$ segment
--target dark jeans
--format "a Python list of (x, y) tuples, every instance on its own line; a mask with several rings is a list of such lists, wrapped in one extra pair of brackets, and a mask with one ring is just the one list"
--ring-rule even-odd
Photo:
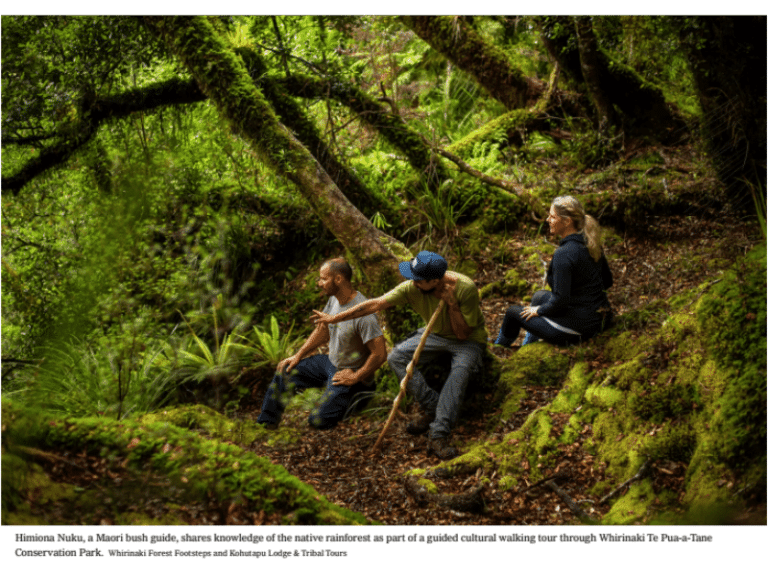
[(331, 428), (341, 421), (354, 406), (355, 400), (363, 400), (358, 396), (363, 392), (373, 391), (373, 386), (369, 383), (358, 383), (352, 386), (334, 385), (332, 379), (337, 369), (330, 361), (327, 355), (321, 354), (302, 359), (292, 370), (284, 380), (280, 374), (275, 375), (265, 395), (261, 412), (257, 420), (259, 423), (278, 424), (287, 405), (293, 395), (309, 388), (325, 388), (318, 405), (310, 412), (309, 425), (319, 429)]
[[(579, 335), (567, 333), (552, 326), (542, 317), (536, 316), (525, 321), (521, 316), (523, 305), (513, 305), (507, 309), (497, 343), (504, 345), (511, 345), (517, 338), (521, 328), (541, 340), (560, 346), (565, 346), (578, 343), (593, 335)], [(530, 306), (539, 306), (545, 304), (552, 296), (552, 292), (545, 290), (540, 290), (533, 295)]]

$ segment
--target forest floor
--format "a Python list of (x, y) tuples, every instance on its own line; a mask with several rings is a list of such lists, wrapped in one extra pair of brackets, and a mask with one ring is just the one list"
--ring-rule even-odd
[[(532, 483), (524, 476), (516, 490), (496, 491), (494, 479), (482, 489), (483, 509), (475, 512), (453, 510), (433, 503), (422, 506), (403, 476), (411, 469), (432, 467), (440, 461), (427, 453), (427, 436), (414, 437), (404, 431), (408, 420), (418, 409), (412, 404), (404, 408), (387, 435), (378, 455), (370, 454), (389, 409), (383, 406), (378, 417), (354, 417), (327, 431), (311, 431), (293, 448), (272, 448), (265, 443), (253, 445), (251, 449), (283, 467), (335, 503), (361, 513), (373, 521), (391, 525), (568, 524), (577, 521), (574, 514), (556, 493), (540, 486), (526, 489)], [(609, 296), (617, 316), (714, 279), (720, 271), (755, 244), (757, 230), (735, 219), (679, 216), (648, 223), (641, 235), (627, 236), (610, 250), (609, 257), (615, 280)], [(561, 459), (555, 468), (565, 474), (557, 482), (575, 502), (590, 503), (589, 514), (598, 520), (611, 504), (599, 505), (600, 498), (587, 492), (602, 478), (603, 471), (582, 448), (582, 441), (560, 448)], [(487, 436), (488, 421), (498, 414), (491, 404), (492, 394), (479, 393), (469, 397), (452, 440), (459, 449)], [(495, 433), (500, 437), (520, 427), (531, 412), (553, 400), (559, 389), (531, 386), (519, 412)], [(472, 471), (449, 478), (430, 477), (442, 494), (460, 494), (471, 489), (480, 475)], [(488, 298), (481, 301), (489, 335), (496, 336), (507, 307), (513, 302), (502, 298)], [(652, 476), (672, 492), (680, 492), (686, 470), (685, 464), (669, 463)], [(475, 280), (480, 287), (502, 277), (507, 268), (489, 259), (480, 261)], [(541, 283), (542, 267), (532, 267), (524, 272), (530, 284)], [(491, 352), (502, 358), (511, 358), (517, 350), (491, 346)], [(587, 358), (593, 370), (601, 367), (600, 350), (593, 350)], [(562, 354), (584, 357), (584, 349), (561, 349)], [(525, 234), (508, 239), (514, 245), (525, 246)], [(254, 398), (254, 412), (247, 416), (256, 418), (261, 398)], [(305, 430), (306, 414), (302, 414), (296, 424)]]
[[(493, 473), (481, 492), (482, 507), (461, 511), (425, 501), (409, 488), (406, 472), (439, 464), (439, 459), (427, 453), (427, 436), (412, 437), (404, 430), (409, 418), (417, 412), (413, 402), (402, 407), (377, 456), (370, 453), (390, 408), (385, 405), (344, 421), (327, 432), (307, 429), (305, 412), (294, 412), (282, 422), (307, 432), (297, 445), (269, 446), (266, 441), (242, 447), (279, 464), (332, 502), (365, 515), (369, 520), (387, 525), (557, 525), (577, 522), (576, 516), (556, 493), (531, 481), (525, 473), (515, 489), (498, 491)], [(647, 225), (643, 233), (615, 240), (608, 253), (615, 284), (608, 294), (618, 318), (643, 306), (714, 280), (723, 269), (760, 240), (755, 226), (722, 216), (715, 219), (692, 216), (671, 217)], [(96, 502), (92, 511), (78, 506), (31, 502), (32, 508), (51, 524), (123, 523), (135, 513), (162, 520), (173, 509), (174, 517), (190, 524), (234, 524), (254, 522), (215, 502), (182, 502), (164, 477), (135, 477), (125, 469), (109, 465), (103, 458), (68, 452), (40, 454), (40, 463), (52, 479), (84, 487), (114, 482), (125, 486), (126, 502)], [(601, 496), (589, 491), (603, 476), (603, 469), (582, 447), (591, 431), (588, 425), (574, 444), (559, 446), (556, 483), (597, 521), (611, 504), (600, 504)], [(492, 402), (493, 394), (486, 388), (469, 396), (451, 441), (462, 451), (476, 441), (489, 439), (489, 422), (499, 414)], [(558, 393), (557, 387), (530, 386), (517, 414), (492, 431), (498, 439), (521, 426), (532, 411), (549, 403)], [(654, 491), (681, 492), (687, 465), (679, 462), (654, 463)], [(470, 492), (482, 474), (475, 470), (466, 470), (449, 478), (430, 476), (442, 495)], [(490, 336), (497, 333), (509, 299), (487, 297), (481, 302)], [(480, 259), (475, 280), (480, 287), (502, 278), (508, 267), (489, 259)], [(573, 360), (587, 360), (594, 371), (603, 366), (599, 346), (559, 349)], [(256, 419), (267, 383), (236, 416)], [(520, 272), (532, 286), (541, 282), (542, 266), (520, 267)], [(752, 510), (737, 523), (750, 524), (755, 517), (765, 519), (765, 504), (761, 509)], [(491, 346), (491, 352), (504, 360), (513, 358), (517, 350)], [(522, 247), (531, 240), (523, 233), (508, 239), (515, 247)], [(257, 523), (280, 523), (280, 517), (262, 518)], [(555, 418), (555, 432), (566, 423)], [(666, 315), (660, 310), (657, 321), (661, 323)]]

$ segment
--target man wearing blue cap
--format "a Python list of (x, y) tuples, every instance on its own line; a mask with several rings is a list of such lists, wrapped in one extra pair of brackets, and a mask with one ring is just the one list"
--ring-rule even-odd
[[(428, 323), (442, 299), (445, 305), (425, 343), (420, 359), (426, 361), (446, 352), (451, 355), (451, 370), (439, 393), (428, 386), (422, 374), (416, 368), (407, 386), (424, 412), (408, 424), (407, 431), (413, 434), (420, 434), (429, 431), (429, 450), (441, 459), (451, 459), (459, 453), (448, 441), (451, 430), (455, 425), (471, 374), (480, 368), (487, 337), (484, 320), (479, 304), (479, 293), (473, 281), (465, 275), (447, 270), (447, 262), (441, 255), (423, 250), (412, 261), (399, 263), (400, 274), (407, 279), (385, 295), (365, 302), (333, 316), (316, 311), (313, 317), (316, 323), (334, 323), (359, 317), (395, 306), (407, 303)], [(387, 361), (401, 381), (404, 376), (425, 328), (421, 328), (412, 336), (395, 346)]]

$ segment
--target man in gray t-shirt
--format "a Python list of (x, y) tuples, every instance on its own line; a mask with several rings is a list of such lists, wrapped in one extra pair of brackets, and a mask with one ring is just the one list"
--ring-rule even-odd
[[(372, 390), (374, 372), (386, 361), (387, 354), (385, 340), (375, 315), (367, 316), (331, 325), (318, 324), (296, 354), (281, 361), (278, 365), (277, 373), (266, 392), (258, 422), (271, 427), (277, 426), (284, 410), (293, 393), (311, 387), (325, 387), (317, 407), (310, 412), (309, 425), (322, 429), (333, 427), (345, 416), (359, 393)], [(330, 314), (337, 314), (365, 301), (365, 297), (351, 286), (352, 269), (345, 260), (338, 258), (324, 263), (321, 267), (317, 284), (329, 298), (323, 312)], [(319, 347), (325, 344), (329, 345), (329, 354), (308, 355)], [(289, 375), (284, 380), (282, 373)]]

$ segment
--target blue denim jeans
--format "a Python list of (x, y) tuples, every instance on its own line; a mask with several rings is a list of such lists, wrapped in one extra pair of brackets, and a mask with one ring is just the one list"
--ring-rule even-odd
[[(414, 369), (412, 376), (407, 385), (407, 389), (414, 397), (424, 412), (435, 414), (435, 418), (430, 426), (429, 438), (447, 437), (455, 425), (472, 373), (480, 374), (484, 346), (476, 342), (453, 340), (430, 334), (420, 355), (419, 363), (426, 362), (442, 353), (448, 352), (451, 357), (451, 366), (450, 373), (439, 393), (429, 386), (418, 368)], [(407, 367), (418, 345), (424, 330), (422, 327), (412, 336), (395, 346), (388, 357), (388, 362), (400, 381), (405, 377)]]
[(275, 375), (265, 395), (257, 423), (278, 424), (287, 405), (294, 394), (301, 392), (308, 388), (325, 388), (318, 404), (310, 413), (309, 424), (317, 429), (325, 429), (333, 427), (347, 415), (361, 392), (373, 391), (371, 383), (358, 383), (352, 386), (334, 385), (332, 379), (337, 370), (327, 355), (319, 354), (302, 359), (284, 379), (279, 373)]

